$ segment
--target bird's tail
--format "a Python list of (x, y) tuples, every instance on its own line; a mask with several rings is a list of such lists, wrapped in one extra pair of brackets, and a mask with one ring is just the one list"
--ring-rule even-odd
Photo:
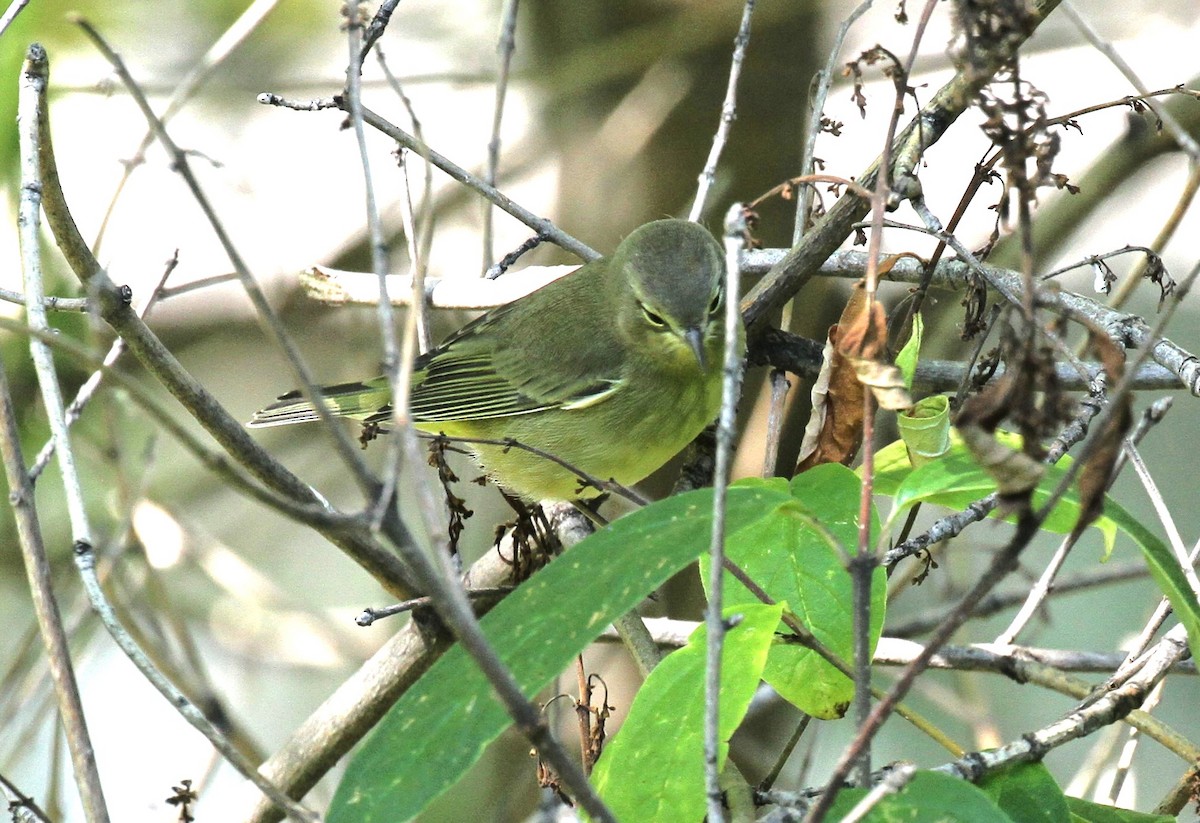
[[(320, 388), (322, 396), (333, 415), (369, 421), (373, 418), (384, 419), (390, 415), (390, 393), (385, 379), (380, 378), (371, 381), (340, 384)], [(276, 401), (253, 415), (247, 426), (255, 428), (315, 421), (320, 419), (312, 404), (298, 391), (293, 391), (279, 397)]]

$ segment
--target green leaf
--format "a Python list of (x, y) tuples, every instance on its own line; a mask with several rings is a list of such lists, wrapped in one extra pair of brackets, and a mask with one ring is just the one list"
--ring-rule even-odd
[[(790, 611), (830, 650), (849, 663), (853, 658), (853, 623), (851, 578), (845, 568), (845, 555), (857, 543), (861, 482), (852, 471), (837, 463), (819, 465), (795, 477), (790, 484), (790, 496), (750, 525), (729, 534), (725, 553), (777, 602), (786, 602)], [(813, 651), (797, 645), (779, 644), (772, 648), (763, 678), (783, 697), (812, 716), (829, 719), (842, 716), (853, 695), (853, 682)], [(886, 574), (880, 567), (872, 579), (870, 637), (872, 651), (881, 633), (886, 601)], [(733, 577), (727, 574), (724, 594), (726, 605), (757, 602), (757, 598)], [(879, 534), (878, 518), (872, 514), (872, 533)], [(702, 570), (707, 568), (707, 558), (702, 558)]]
[[(1011, 819), (980, 789), (966, 781), (935, 772), (919, 771), (900, 792), (885, 797), (861, 819), (866, 823), (1013, 823)], [(866, 793), (866, 789), (844, 789), (839, 794), (827, 819), (831, 821), (841, 820)]]
[[(613, 740), (609, 743), (593, 771), (592, 782), (618, 820), (701, 820), (705, 813), (703, 723), (705, 688), (706, 629), (703, 625), (694, 632), (685, 647), (669, 655), (647, 678), (629, 709), (628, 717)], [(742, 620), (727, 633), (723, 647), (719, 704), (720, 749), (718, 762), (723, 766), (730, 736), (741, 722), (755, 692), (784, 606), (751, 604), (727, 609), (726, 616), (740, 615)]]
[[(995, 484), (983, 469), (975, 463), (957, 438), (953, 438), (953, 448), (943, 457), (918, 469), (911, 469), (902, 441), (893, 443), (876, 453), (875, 492), (895, 495), (893, 518), (906, 507), (918, 502), (927, 502), (956, 509), (960, 509), (995, 490)], [(1111, 553), (1117, 531), (1123, 531), (1139, 548), (1156, 583), (1186, 627), (1193, 656), (1200, 654), (1200, 605), (1174, 555), (1166, 545), (1112, 498), (1106, 495), (1103, 514), (1094, 524), (1105, 537), (1105, 558)], [(1071, 485), (1042, 527), (1054, 533), (1067, 533), (1078, 519), (1080, 504), (1077, 488)], [(1071, 457), (1064, 457), (1058, 464), (1047, 466), (1045, 476), (1033, 495), (1033, 506), (1044, 505), (1050, 492), (1062, 479), (1071, 463)]]
[(1161, 591), (1169, 601), (1177, 617), (1187, 630), (1190, 648), (1193, 658), (1200, 656), (1200, 605), (1174, 554), (1165, 543), (1152, 533), (1139, 521), (1114, 501), (1106, 496), (1105, 500), (1104, 517), (1110, 519), (1136, 543), (1142, 552), (1152, 577)]
[(921, 315), (918, 313), (913, 315), (912, 330), (909, 338), (895, 359), (895, 365), (900, 369), (906, 386), (911, 391), (923, 336), (923, 321)]
[[(576, 545), (512, 593), (481, 621), (484, 632), (530, 697), (558, 675), (613, 619), (634, 607), (644, 596), (709, 548), (712, 490), (701, 490), (667, 499), (622, 518)], [(399, 700), (354, 755), (326, 816), (329, 823), (395, 823), (410, 819), (455, 782), (511, 722), (483, 675), (458, 645), (452, 648)], [(754, 482), (730, 487), (727, 508), (727, 529), (730, 534), (748, 525), (790, 497), (785, 482)]]
[(897, 425), (911, 464), (916, 468), (946, 454), (951, 449), (949, 398), (943, 395), (935, 395), (921, 399), (910, 409), (897, 415)]
[[(895, 495), (894, 516), (907, 507), (919, 502), (960, 509), (996, 490), (997, 486), (991, 476), (976, 463), (956, 433), (952, 433), (950, 450), (940, 458), (916, 469), (912, 469), (903, 442), (897, 441), (876, 452), (874, 490), (880, 494)], [(1078, 518), (1080, 503), (1077, 489), (1072, 485), (1063, 496), (1042, 527), (1054, 533), (1068, 533)], [(1043, 505), (1071, 464), (1071, 457), (1065, 457), (1055, 465), (1047, 466), (1042, 480), (1032, 498), (1034, 507)], [(1094, 524), (1104, 537), (1106, 557), (1114, 545), (1117, 526), (1110, 517), (1102, 516)], [(1004, 440), (1009, 436), (998, 433), (998, 439)]]
[(1072, 821), (1076, 823), (1174, 823), (1176, 818), (1166, 815), (1158, 815), (1137, 812), (1094, 803), (1081, 799), (1067, 796), (1066, 803), (1069, 809)]
[(1063, 823), (1070, 818), (1066, 799), (1058, 785), (1042, 763), (1021, 763), (1008, 766), (983, 778), (977, 785), (986, 794), (1016, 823)]

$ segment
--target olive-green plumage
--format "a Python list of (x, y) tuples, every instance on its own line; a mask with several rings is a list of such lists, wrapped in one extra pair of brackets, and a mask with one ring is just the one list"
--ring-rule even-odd
[[(515, 441), (549, 453), (596, 479), (631, 484), (641, 480), (676, 454), (716, 417), (721, 400), (724, 326), (724, 263), (721, 248), (704, 228), (682, 220), (661, 220), (644, 225), (626, 237), (611, 257), (596, 260), (524, 297), (483, 314), (416, 361), (412, 382), (411, 416), (419, 430), (456, 437)], [(582, 489), (577, 475), (560, 465), (520, 448), (471, 444), (484, 469), (503, 487), (528, 499), (572, 499), (598, 493)], [(390, 394), (384, 377), (322, 389), (333, 414), (383, 424), (390, 419)], [(253, 416), (250, 426), (270, 426), (318, 419), (312, 407), (294, 391)]]

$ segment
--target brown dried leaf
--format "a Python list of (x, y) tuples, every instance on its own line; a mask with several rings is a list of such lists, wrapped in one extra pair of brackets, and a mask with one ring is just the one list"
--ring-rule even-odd
[[(1080, 513), (1071, 535), (1076, 537), (1102, 514), (1105, 496), (1114, 466), (1120, 454), (1124, 438), (1132, 422), (1132, 396), (1127, 392), (1115, 401), (1117, 405), (1099, 437), (1095, 447), (1079, 474)], [(1123, 351), (1106, 335), (1097, 329), (1089, 328), (1090, 342), (1104, 368), (1107, 386), (1112, 389), (1119, 383), (1124, 373), (1125, 361)]]
[(901, 371), (886, 360), (886, 314), (881, 303), (874, 302), (868, 307), (865, 290), (860, 282), (854, 289), (842, 313), (839, 323), (830, 329), (821, 371), (812, 388), (812, 411), (796, 467), (797, 474), (819, 464), (833, 462), (848, 464), (857, 453), (862, 441), (864, 391), (869, 387), (880, 407), (891, 410), (909, 408), (912, 404)]
[(794, 475), (817, 465), (834, 462), (848, 464), (856, 455), (862, 441), (863, 403), (864, 386), (859, 382), (852, 365), (838, 350), (839, 326), (834, 325), (830, 329), (824, 353), (824, 362), (812, 389), (812, 412), (806, 429)]
[(898, 411), (910, 408), (913, 404), (901, 370), (893, 364), (867, 360), (855, 360), (854, 367), (858, 380), (871, 390), (877, 403), (881, 408), (892, 411)]
[(910, 258), (924, 265), (928, 265), (928, 261), (920, 256), (912, 252), (903, 252), (887, 256), (880, 260), (877, 270), (877, 274), (878, 278), (882, 279), (888, 276), (896, 265), (903, 259)]
[(965, 444), (976, 460), (996, 480), (1003, 507), (1010, 509), (1027, 510), (1031, 495), (1041, 478), (1044, 468), (1041, 462), (1023, 452), (1009, 448), (993, 436), (996, 429), (1019, 398), (1021, 383), (1015, 369), (1006, 372), (1001, 378), (964, 402), (955, 424)]
[(882, 304), (875, 300), (867, 305), (865, 291), (860, 283), (855, 288), (842, 316), (837, 346), (838, 352), (851, 363), (860, 382), (871, 390), (879, 406), (890, 411), (908, 408), (913, 405), (900, 370), (887, 360), (887, 326), (886, 313)]

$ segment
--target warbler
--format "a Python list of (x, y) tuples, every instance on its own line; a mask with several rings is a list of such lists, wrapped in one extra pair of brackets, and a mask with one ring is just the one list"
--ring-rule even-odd
[[(497, 445), (465, 443), (491, 478), (504, 489), (529, 501), (580, 499), (601, 493), (581, 482), (579, 472), (601, 481), (635, 484), (668, 461), (716, 417), (721, 403), (724, 330), (724, 255), (707, 229), (684, 220), (666, 219), (645, 224), (626, 236), (611, 256), (595, 260), (529, 294), (481, 315), (414, 362), (409, 411), (417, 429), (451, 437), (497, 441)], [(322, 388), (322, 395), (332, 414), (385, 425), (391, 420), (390, 391), (385, 377)], [(317, 420), (313, 407), (296, 391), (254, 414), (249, 426), (261, 427)], [(506, 445), (510, 440), (555, 456), (570, 468), (520, 447)], [(744, 350), (744, 331), (738, 325), (739, 351)]]

